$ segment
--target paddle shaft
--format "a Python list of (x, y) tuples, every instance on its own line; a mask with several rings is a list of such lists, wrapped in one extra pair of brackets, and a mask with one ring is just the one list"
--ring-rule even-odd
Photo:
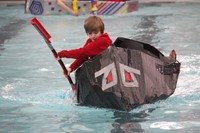
[[(56, 51), (52, 45), (50, 40), (51, 36), (41, 24), (36, 18), (33, 18), (31, 21), (31, 23), (38, 31), (43, 37), (46, 43), (52, 52), (55, 58), (59, 57), (58, 56), (58, 55)], [(73, 90), (75, 90), (75, 86), (71, 78), (68, 74), (68, 72), (64, 64), (60, 58), (58, 61), (63, 70), (65, 75), (67, 75), (66, 77), (68, 80)]]
[[(71, 78), (68, 74), (68, 72), (62, 60), (60, 58), (58, 61), (63, 70), (64, 74), (67, 75), (66, 77), (68, 80), (71, 86), (74, 87), (74, 84)], [(57, 52), (56, 51), (53, 47), (52, 44), (48, 44), (48, 46), (56, 59), (58, 56)]]

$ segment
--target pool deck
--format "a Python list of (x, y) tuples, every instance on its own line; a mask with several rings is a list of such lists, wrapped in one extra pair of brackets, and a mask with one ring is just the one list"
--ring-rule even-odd
[[(138, 0), (139, 3), (170, 3), (183, 2), (196, 3), (200, 3), (200, 0)], [(0, 0), (0, 4), (9, 5), (20, 5), (25, 4), (25, 0)]]

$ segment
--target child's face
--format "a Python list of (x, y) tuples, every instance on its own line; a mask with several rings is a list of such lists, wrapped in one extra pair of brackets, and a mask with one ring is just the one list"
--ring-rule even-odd
[(97, 32), (93, 32), (87, 33), (88, 37), (93, 41), (94, 41), (102, 35), (103, 34), (99, 31)]

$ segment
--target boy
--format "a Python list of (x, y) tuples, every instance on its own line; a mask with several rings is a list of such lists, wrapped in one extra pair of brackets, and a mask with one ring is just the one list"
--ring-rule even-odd
[(80, 66), (87, 60), (99, 54), (108, 48), (112, 43), (112, 41), (107, 33), (104, 33), (104, 24), (101, 18), (97, 16), (90, 16), (85, 20), (84, 25), (84, 27), (85, 31), (89, 38), (88, 39), (83, 47), (81, 48), (70, 50), (65, 50), (58, 52), (58, 59), (61, 58), (72, 58), (76, 59), (70, 66), (68, 69), (67, 67), (68, 75), (73, 71), (75, 70)]

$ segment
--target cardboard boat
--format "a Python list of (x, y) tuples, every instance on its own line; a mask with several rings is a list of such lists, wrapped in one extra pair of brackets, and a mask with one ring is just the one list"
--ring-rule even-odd
[[(94, 57), (86, 62), (76, 71), (76, 76), (77, 100), (79, 105), (96, 107), (103, 108), (108, 108), (126, 111), (129, 111), (140, 105), (154, 102), (168, 97), (173, 94), (176, 88), (178, 78), (180, 71), (180, 67), (181, 63), (176, 60), (176, 55), (169, 56), (165, 56), (157, 49), (149, 44), (125, 38), (119, 37), (110, 47), (99, 55)], [(171, 53), (175, 53), (174, 49)]]
[[(25, 9), (25, 13), (28, 13), (34, 15), (70, 15), (70, 13), (58, 5), (57, 6), (56, 0), (26, 0)], [(97, 15), (109, 15), (122, 14), (126, 14), (137, 10), (137, 6), (138, 0), (131, 0), (123, 2), (104, 1), (96, 1), (96, 5), (95, 9), (97, 13)], [(75, 2), (73, 6), (73, 1), (69, 1), (63, 0), (63, 1), (66, 5), (72, 9), (77, 10), (77, 12), (80, 14), (78, 15), (83, 15), (92, 14), (90, 13), (94, 11), (91, 2), (95, 0), (88, 0), (78, 1), (75, 6)]]
[[(176, 53), (173, 49), (169, 56), (165, 56), (157, 49), (149, 44), (125, 38), (119, 37), (108, 49), (104, 51), (100, 54), (85, 62), (83, 64), (76, 72), (76, 87), (73, 85), (75, 85), (72, 81), (70, 76), (68, 74), (67, 78), (74, 91), (76, 89), (77, 103), (78, 101), (79, 105), (106, 108), (128, 111), (140, 105), (154, 102), (163, 99), (165, 99), (174, 93), (177, 84), (178, 78), (180, 71), (180, 62), (176, 58)], [(31, 23), (38, 31), (42, 35), (55, 57), (57, 57), (57, 53), (51, 44), (50, 40), (51, 36), (36, 18), (31, 19)], [(66, 74), (67, 71), (62, 61), (63, 60), (57, 60)]]

